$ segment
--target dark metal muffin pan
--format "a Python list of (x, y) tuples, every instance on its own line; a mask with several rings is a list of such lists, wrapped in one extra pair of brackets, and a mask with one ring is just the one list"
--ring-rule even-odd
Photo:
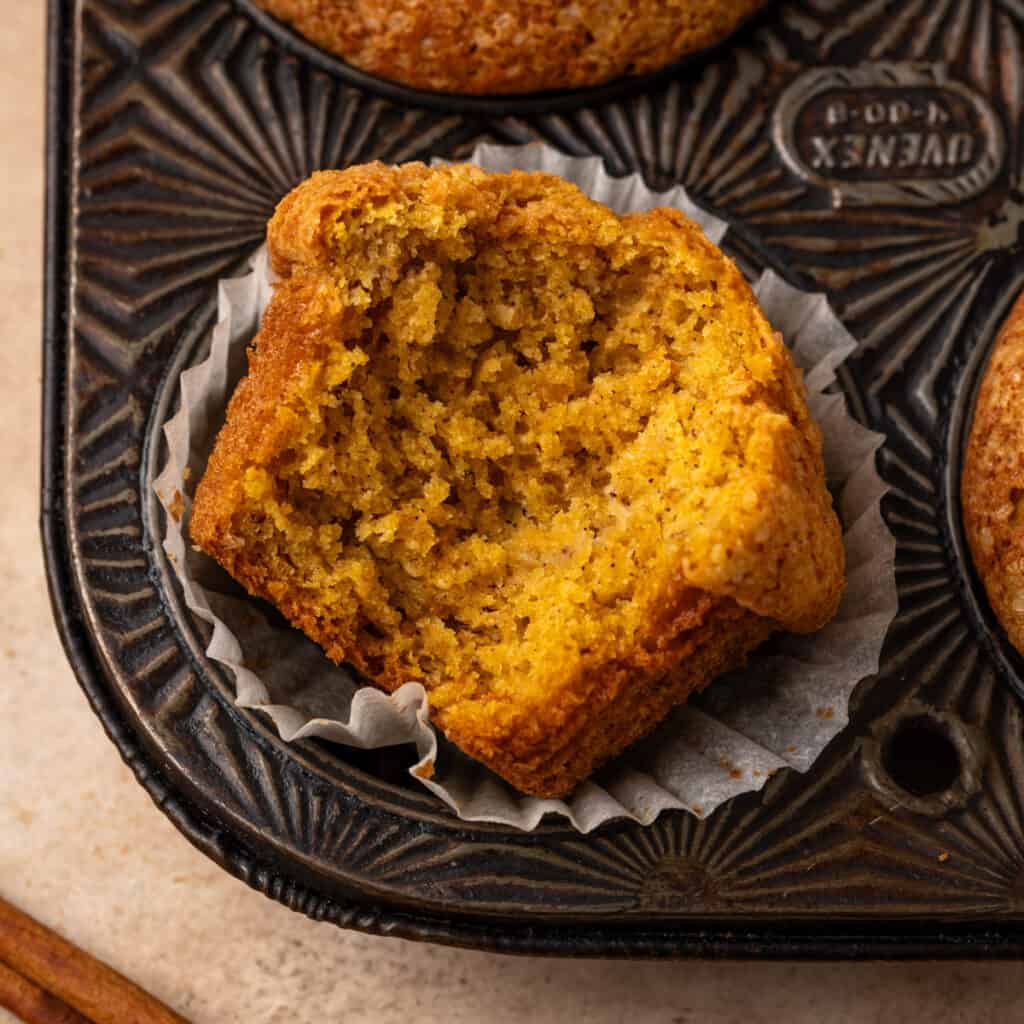
[[(630, 956), (1018, 956), (1024, 949), (1024, 668), (995, 623), (969, 562), (957, 502), (961, 452), (978, 379), (1001, 319), (1024, 283), (1024, 4), (1017, 0), (806, 0), (775, 6), (708, 58), (553, 111), (496, 101), (473, 111), (355, 87), (227, 0), (51, 0), (42, 524), (54, 610), (73, 668), (104, 727), (157, 804), (198, 847), (246, 882), (305, 914), (364, 930), (514, 952)], [(203, 656), (203, 629), (184, 609), (160, 550), (161, 514), (148, 487), (162, 459), (161, 425), (174, 402), (177, 372), (200, 357), (215, 310), (215, 281), (241, 269), (277, 200), (313, 170), (360, 161), (462, 156), (483, 139), (513, 144), (540, 138), (571, 153), (602, 155), (611, 173), (641, 172), (655, 189), (679, 182), (732, 225), (725, 247), (750, 274), (769, 265), (800, 286), (825, 290), (861, 345), (840, 380), (854, 414), (888, 437), (879, 466), (891, 488), (884, 511), (897, 538), (900, 608), (879, 673), (857, 689), (850, 724), (806, 775), (783, 771), (760, 793), (736, 798), (705, 821), (667, 812), (650, 828), (614, 823), (584, 838), (555, 819), (532, 833), (462, 822), (403, 780), (403, 752), (354, 753), (315, 742), (285, 745), (261, 717), (233, 707), (230, 682)]]

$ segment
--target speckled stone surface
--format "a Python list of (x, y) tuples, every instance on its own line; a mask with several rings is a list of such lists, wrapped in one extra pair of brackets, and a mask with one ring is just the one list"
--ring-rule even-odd
[(192, 849), (139, 789), (91, 713), (66, 663), (51, 620), (37, 532), (43, 87), (43, 3), (6, 3), (0, 30), (0, 164), (5, 170), (0, 213), (0, 704), (0, 893), (113, 965), (199, 1024), (359, 1022), (599, 1022), (723, 1024), (982, 1021), (1024, 1019), (1024, 967), (1016, 964), (870, 965), (604, 963), (516, 959), (368, 937), (309, 922), (247, 889)]

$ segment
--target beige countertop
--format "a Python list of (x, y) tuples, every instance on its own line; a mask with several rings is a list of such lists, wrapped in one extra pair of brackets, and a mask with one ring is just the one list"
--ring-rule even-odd
[(40, 368), (43, 105), (43, 4), (37, 0), (6, 4), (0, 35), (0, 143), (5, 181), (0, 197), (0, 671), (0, 894), (121, 970), (199, 1024), (246, 1022), (432, 1022), (663, 1022), (667, 1024), (811, 1022), (1009, 1021), (1024, 1018), (1024, 969), (1020, 964), (858, 965), (577, 962), (503, 957), (364, 936), (308, 921), (246, 888), (193, 849), (153, 805), (109, 743), (71, 675), (51, 620), (37, 529)]

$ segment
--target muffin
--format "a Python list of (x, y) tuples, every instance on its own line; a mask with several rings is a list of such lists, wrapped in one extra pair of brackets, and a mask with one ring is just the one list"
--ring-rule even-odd
[(706, 48), (729, 35), (767, 0), (544, 0), (281, 0), (255, 0), (258, 6), (290, 24), (316, 44), (369, 73), (420, 89), (467, 94), (510, 94), (593, 85), (622, 76), (647, 73)]
[(998, 337), (981, 384), (965, 457), (961, 494), (964, 522), (975, 566), (983, 582), (992, 607), (1014, 646), (1024, 655), (1024, 411), (1024, 295), (1013, 308)]
[(317, 174), (283, 200), (269, 226), (269, 249), (279, 280), (197, 493), (190, 523), (191, 538), (251, 592), (272, 602), (336, 661), (349, 661), (386, 691), (419, 680), (428, 692), (432, 720), (460, 747), (529, 795), (562, 796), (609, 758), (651, 730), (676, 705), (778, 630), (815, 631), (835, 613), (845, 580), (841, 532), (824, 479), (820, 435), (807, 410), (801, 378), (736, 267), (682, 214), (668, 209), (620, 217), (559, 178), (542, 174), (488, 174), (476, 168), (370, 165)]

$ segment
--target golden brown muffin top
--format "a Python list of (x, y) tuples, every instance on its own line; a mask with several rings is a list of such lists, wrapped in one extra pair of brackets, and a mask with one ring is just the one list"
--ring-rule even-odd
[(992, 606), (1014, 646), (1024, 654), (1024, 295), (1017, 301), (999, 335), (982, 380), (965, 458), (961, 495), (965, 525), (976, 568), (984, 584)]
[(648, 73), (723, 39), (767, 0), (256, 0), (259, 6), (291, 24), (312, 41), (370, 73), (421, 89), (468, 94), (509, 94), (592, 85), (622, 76)]

